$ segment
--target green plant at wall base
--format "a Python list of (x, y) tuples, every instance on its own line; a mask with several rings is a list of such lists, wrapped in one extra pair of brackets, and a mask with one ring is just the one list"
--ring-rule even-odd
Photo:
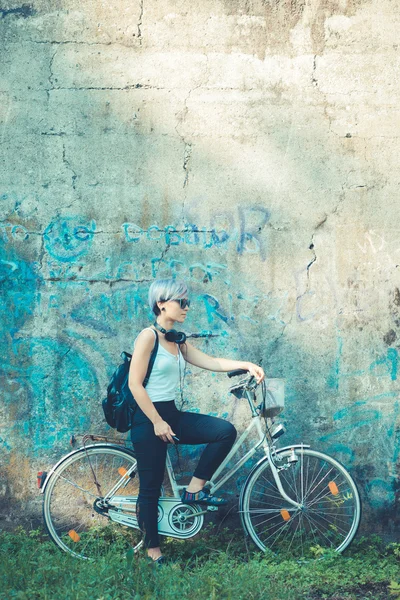
[(398, 543), (390, 543), (387, 547), (388, 552), (392, 552), (400, 561), (400, 544)]
[(301, 563), (290, 560), (280, 560), (271, 552), (264, 554), (247, 547), (241, 532), (209, 526), (203, 536), (186, 541), (165, 539), (163, 545), (165, 555), (175, 561), (156, 571), (143, 559), (143, 555), (121, 556), (118, 545), (111, 547), (109, 553), (94, 563), (78, 560), (62, 552), (39, 530), (27, 533), (21, 529), (8, 533), (0, 533), (0, 600), (174, 600), (178, 597), (189, 597), (193, 600), (372, 600), (385, 600), (389, 597), (400, 598), (400, 566), (398, 544), (384, 545), (380, 539), (361, 538), (347, 554), (321, 553), (320, 547), (315, 549), (317, 560)]
[(400, 583), (394, 582), (396, 581), (391, 581), (389, 588), (390, 594), (395, 598), (400, 598)]

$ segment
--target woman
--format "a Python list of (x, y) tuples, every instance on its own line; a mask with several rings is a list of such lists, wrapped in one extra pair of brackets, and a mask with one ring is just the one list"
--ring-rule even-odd
[[(167, 444), (177, 441), (184, 444), (208, 444), (203, 452), (190, 483), (182, 495), (182, 501), (216, 505), (226, 504), (225, 500), (210, 495), (204, 486), (230, 451), (236, 438), (236, 430), (232, 424), (222, 419), (201, 414), (178, 411), (174, 401), (177, 387), (186, 362), (204, 369), (217, 372), (226, 372), (237, 369), (247, 369), (260, 382), (265, 378), (262, 368), (252, 363), (208, 356), (187, 342), (181, 346), (166, 339), (165, 332), (173, 328), (175, 323), (184, 323), (190, 304), (186, 284), (172, 279), (154, 281), (149, 290), (149, 304), (156, 317), (154, 327), (144, 328), (135, 341), (129, 377), (129, 387), (138, 404), (131, 436), (136, 456), (140, 483), (138, 502), (138, 523), (145, 536), (144, 540), (148, 556), (160, 564), (163, 560), (160, 548), (157, 527), (158, 500), (165, 470)], [(158, 351), (147, 386), (142, 387), (157, 334), (159, 338)]]

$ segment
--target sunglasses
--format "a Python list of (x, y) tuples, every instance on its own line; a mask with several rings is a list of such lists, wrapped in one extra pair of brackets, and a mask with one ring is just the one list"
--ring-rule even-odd
[(190, 300), (186, 299), (177, 299), (176, 302), (178, 302), (180, 306), (181, 309), (183, 309), (187, 307), (190, 307)]

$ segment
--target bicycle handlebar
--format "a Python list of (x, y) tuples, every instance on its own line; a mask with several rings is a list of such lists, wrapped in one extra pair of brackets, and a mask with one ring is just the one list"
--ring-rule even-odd
[(247, 374), (248, 372), (247, 370), (239, 369), (226, 373), (229, 378), (236, 376), (243, 375), (243, 374)]

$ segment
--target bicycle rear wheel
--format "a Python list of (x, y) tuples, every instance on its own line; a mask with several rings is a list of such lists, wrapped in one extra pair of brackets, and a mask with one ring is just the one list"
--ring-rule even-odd
[[(124, 552), (131, 548), (138, 549), (141, 544), (141, 533), (130, 528), (123, 527), (110, 519), (109, 510), (120, 509), (135, 515), (139, 483), (136, 468), (136, 460), (132, 453), (122, 448), (104, 445), (98, 445), (79, 449), (65, 458), (50, 477), (44, 492), (43, 514), (46, 527), (51, 539), (63, 550), (81, 559), (95, 559), (106, 554), (111, 549)], [(112, 496), (105, 502), (104, 498), (113, 490)]]
[(263, 551), (269, 549), (292, 558), (314, 558), (323, 553), (323, 549), (332, 549), (340, 553), (350, 544), (357, 531), (361, 514), (361, 506), (357, 488), (352, 478), (345, 468), (336, 460), (320, 452), (304, 448), (294, 448), (297, 461), (293, 461), (292, 449), (278, 451), (275, 461), (283, 488), (287, 495), (297, 502), (303, 504), (303, 509), (296, 508), (283, 499), (277, 487), (267, 458), (261, 462), (249, 476), (242, 491), (240, 502), (243, 526), (254, 542)]

